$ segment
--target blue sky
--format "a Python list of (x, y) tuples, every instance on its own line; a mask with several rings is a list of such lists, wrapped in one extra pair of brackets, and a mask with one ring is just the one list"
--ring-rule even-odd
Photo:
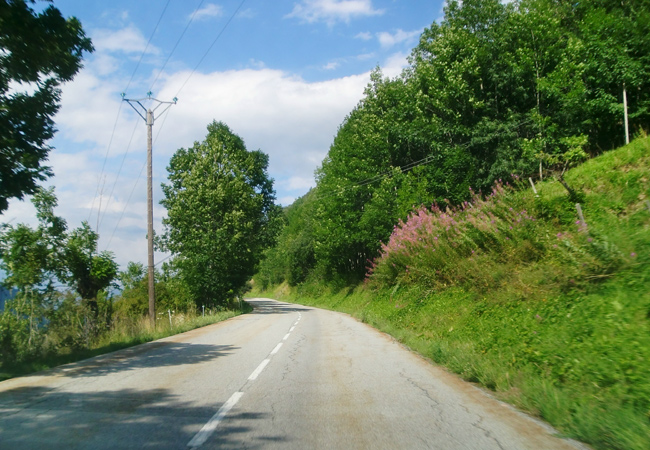
[[(49, 164), (56, 174), (45, 185), (55, 185), (59, 203), (57, 213), (67, 219), (70, 228), (86, 220), (100, 233), (100, 250), (112, 250), (122, 267), (129, 261), (146, 262), (146, 181), (141, 171), (146, 160), (146, 130), (144, 122), (120, 99), (122, 91), (130, 98), (141, 98), (151, 89), (154, 97), (167, 101), (178, 96), (178, 103), (157, 118), (154, 127), (154, 167), (155, 229), (161, 233), (165, 210), (158, 204), (169, 158), (179, 147), (188, 147), (205, 137), (207, 124), (214, 120), (222, 121), (243, 138), (249, 150), (260, 149), (270, 155), (269, 173), (274, 179), (278, 201), (286, 206), (314, 185), (314, 172), (326, 154), (339, 125), (361, 98), (371, 70), (379, 65), (387, 76), (399, 75), (422, 30), (442, 17), (443, 0), (244, 0), (111, 0), (54, 0), (54, 4), (66, 16), (78, 17), (97, 50), (86, 58), (84, 68), (72, 82), (63, 86), (62, 107), (55, 120), (59, 131), (52, 142)], [(0, 222), (35, 224), (35, 214), (30, 202), (12, 201)], [(44, 2), (37, 2), (35, 9), (43, 8)], [(167, 255), (156, 254), (157, 261)]]

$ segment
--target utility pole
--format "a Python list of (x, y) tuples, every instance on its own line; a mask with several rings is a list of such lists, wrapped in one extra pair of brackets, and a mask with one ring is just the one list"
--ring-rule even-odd
[(625, 83), (623, 83), (623, 115), (625, 122), (625, 143), (628, 144), (630, 143), (630, 129), (627, 120), (627, 92), (625, 89)]
[[(147, 126), (147, 198), (148, 206), (147, 210), (148, 220), (148, 285), (149, 307), (149, 316), (152, 327), (155, 328), (156, 319), (155, 312), (154, 268), (153, 221), (153, 203), (152, 180), (152, 129), (154, 122), (154, 113), (162, 104), (167, 106), (159, 113), (162, 114), (170, 107), (177, 102), (177, 97), (170, 101), (161, 101), (152, 97), (152, 93), (148, 92), (147, 97), (138, 99), (127, 99), (123, 92), (122, 99), (128, 103), (145, 122)], [(153, 102), (157, 106), (147, 108), (141, 103), (145, 101)], [(141, 110), (135, 106), (140, 106)]]

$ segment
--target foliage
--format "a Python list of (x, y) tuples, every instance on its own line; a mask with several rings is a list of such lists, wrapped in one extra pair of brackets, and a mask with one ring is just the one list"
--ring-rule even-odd
[(290, 206), (283, 210), (284, 225), (277, 238), (277, 243), (274, 247), (267, 249), (255, 275), (255, 281), (258, 286), (267, 286), (280, 283), (286, 279), (292, 286), (304, 282), (308, 274), (314, 267), (315, 263), (313, 230), (314, 226), (315, 191), (310, 191), (304, 196), (298, 199)]
[(86, 37), (79, 21), (73, 17), (66, 20), (55, 7), (49, 6), (37, 14), (29, 5), (34, 0), (3, 0), (0, 5), (0, 213), (6, 209), (10, 198), (22, 198), (26, 194), (33, 194), (37, 189), (37, 183), (52, 174), (50, 168), (40, 164), (47, 158), (50, 148), (46, 143), (55, 133), (53, 118), (59, 108), (60, 84), (71, 80), (80, 69), (83, 52), (94, 51), (90, 39)]
[(36, 297), (36, 305), (34, 305), (34, 294), (27, 295), (20, 293), (16, 298), (5, 303), (5, 311), (0, 314), (0, 347), (2, 358), (0, 362), (12, 362), (26, 359), (38, 354), (39, 349), (44, 337), (43, 333), (37, 327), (34, 319), (42, 308), (40, 299)]
[(5, 310), (1, 313), (0, 338), (4, 358), (10, 360), (27, 358), (37, 353), (44, 339), (44, 331), (41, 325), (45, 311), (53, 295), (53, 285), (58, 262), (56, 254), (62, 242), (66, 226), (65, 221), (53, 215), (53, 210), (57, 203), (52, 189), (48, 190), (41, 189), (34, 195), (33, 202), (37, 210), (39, 225), (35, 230), (24, 224), (13, 226), (4, 224), (0, 236), (0, 267), (6, 275), (3, 285), (8, 288), (18, 288), (17, 297), (5, 304)]
[(517, 197), (511, 187), (496, 183), (490, 195), (484, 198), (477, 194), (457, 208), (442, 209), (435, 205), (431, 209), (421, 208), (411, 213), (406, 221), (400, 221), (368, 271), (367, 280), (371, 286), (386, 288), (401, 283), (415, 283), (435, 289), (442, 289), (454, 286), (479, 285), (488, 290), (499, 286), (501, 275), (493, 270), (495, 265), (507, 264), (511, 266), (526, 265), (545, 259), (557, 260), (564, 268), (563, 275), (556, 275), (566, 281), (605, 276), (618, 270), (625, 263), (621, 251), (603, 235), (592, 230), (587, 236), (579, 221), (571, 229), (558, 232), (555, 224), (539, 220), (534, 211), (538, 208), (536, 200)]
[[(466, 0), (446, 2), (444, 18), (424, 30), (409, 59), (409, 66), (395, 79), (385, 78), (378, 69), (374, 71), (361, 101), (342, 122), (328, 153), (316, 175), (317, 183), (308, 206), (314, 218), (307, 235), (289, 219), (283, 242), (295, 242), (315, 253), (308, 274), (300, 274), (301, 280), (311, 277), (348, 280), (352, 284), (363, 278), (368, 260), (377, 256), (398, 222), (422, 206), (457, 207), (471, 198), (473, 192), (489, 192), (497, 180), (512, 181), (514, 173), (521, 178), (557, 176), (574, 201), (581, 201), (584, 193), (564, 178), (565, 170), (624, 142), (622, 89), (627, 91), (631, 129), (640, 134), (650, 123), (650, 56), (650, 12), (646, 0), (571, 2), (551, 0)], [(269, 252), (264, 272), (288, 280), (288, 255), (285, 246)], [(308, 204), (296, 204), (294, 217), (306, 215), (296, 211)]]
[[(119, 279), (122, 286), (122, 291), (115, 301), (115, 320), (120, 321), (140, 318), (148, 313), (148, 284), (147, 271), (143, 264), (139, 263), (129, 262), (126, 270), (119, 273)], [(162, 272), (155, 269), (155, 288), (157, 309), (163, 314), (167, 314), (167, 310), (183, 313), (195, 311), (197, 307), (192, 298), (189, 289), (185, 284), (180, 275), (171, 264), (164, 264)]]
[(163, 184), (164, 199), (160, 203), (167, 208), (167, 217), (163, 220), (166, 228), (163, 245), (176, 256), (174, 264), (189, 290), (196, 305), (223, 305), (240, 291), (253, 274), (264, 249), (272, 243), (276, 233), (279, 210), (274, 204), (274, 193), (271, 180), (267, 174), (268, 156), (260, 151), (248, 151), (240, 137), (231, 132), (225, 124), (214, 122), (208, 125), (208, 133), (205, 140), (187, 149), (181, 148), (172, 157), (168, 168), (169, 184)]
[[(68, 233), (66, 221), (54, 214), (57, 201), (53, 188), (47, 189), (39, 188), (33, 197), (32, 201), (37, 210), (38, 226), (34, 229), (24, 224), (4, 225), (0, 237), (0, 268), (7, 274), (3, 283), (7, 288), (17, 288), (19, 294), (5, 305), (5, 310), (1, 313), (0, 340), (3, 350), (2, 358), (7, 361), (18, 361), (35, 357), (52, 347), (68, 346), (74, 348), (84, 345), (106, 325), (110, 325), (111, 305), (103, 292), (111, 283), (117, 272), (117, 266), (109, 252), (98, 254), (96, 250), (98, 236), (86, 224)], [(60, 295), (53, 286), (58, 282), (63, 282), (75, 288), (81, 297), (82, 304), (69, 295)], [(103, 323), (98, 321), (103, 314)]]
[(113, 259), (112, 253), (107, 251), (97, 254), (97, 243), (99, 236), (90, 227), (88, 223), (84, 221), (81, 227), (74, 230), (68, 235), (65, 246), (62, 252), (62, 262), (58, 271), (59, 279), (71, 285), (88, 305), (95, 318), (98, 316), (97, 297), (99, 292), (108, 288), (117, 275), (118, 266)]
[[(79, 302), (77, 296), (69, 291), (58, 295), (59, 297), (53, 307), (46, 310), (47, 327), (42, 330), (46, 333), (47, 347), (43, 349), (43, 353), (67, 351), (78, 351), (89, 347), (103, 329), (98, 328), (98, 320), (92, 320), (95, 316), (95, 312), (91, 311), (87, 302)], [(104, 300), (102, 311), (107, 312), (107, 304)], [(104, 320), (102, 325), (109, 325), (111, 321)], [(99, 316), (99, 307), (96, 315)]]

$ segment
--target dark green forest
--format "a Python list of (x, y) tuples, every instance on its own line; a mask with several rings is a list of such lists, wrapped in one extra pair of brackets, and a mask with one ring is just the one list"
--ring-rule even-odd
[(562, 182), (572, 196), (580, 195), (562, 179), (565, 169), (625, 143), (624, 94), (627, 100), (630, 136), (644, 132), (650, 122), (650, 2), (646, 0), (597, 0), (585, 2), (558, 0), (522, 0), (504, 4), (498, 0), (448, 1), (442, 21), (425, 29), (409, 57), (407, 68), (396, 78), (386, 78), (378, 68), (373, 73), (362, 99), (340, 126), (328, 154), (316, 174), (317, 186), (285, 210), (285, 224), (275, 247), (267, 251), (255, 279), (260, 288), (286, 281), (294, 286), (312, 279), (342, 286), (362, 281), (372, 259), (378, 256), (381, 243), (387, 241), (397, 223), (421, 205), (445, 207), (461, 204), (477, 192), (489, 192), (496, 181), (511, 182), (514, 177), (555, 178)]

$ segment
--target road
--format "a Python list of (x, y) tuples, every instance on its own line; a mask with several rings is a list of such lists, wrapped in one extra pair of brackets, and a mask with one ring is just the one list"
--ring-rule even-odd
[(252, 299), (256, 312), (197, 330), (26, 377), (0, 382), (0, 449), (110, 449), (129, 448), (182, 449), (195, 448), (252, 449), (265, 448), (298, 449), (514, 449), (585, 449), (579, 444), (554, 437), (552, 429), (516, 411), (403, 348), (391, 338), (343, 314), (263, 299)]

